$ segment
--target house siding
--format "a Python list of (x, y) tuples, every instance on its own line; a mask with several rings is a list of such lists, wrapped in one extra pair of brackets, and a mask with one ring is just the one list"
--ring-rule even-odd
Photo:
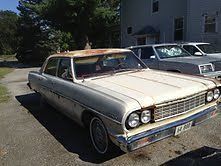
[[(188, 25), (188, 31), (187, 40), (190, 41), (196, 41), (209, 42), (218, 45), (220, 48), (221, 46), (221, 0), (188, 0)], [(205, 14), (212, 15), (217, 15), (217, 33), (204, 33), (204, 19), (203, 15)]]
[(133, 33), (137, 32), (138, 31), (144, 27), (149, 25), (153, 26), (156, 30), (160, 31), (160, 42), (173, 42), (174, 34), (174, 20), (175, 18), (184, 17), (184, 39), (185, 37), (186, 31), (186, 27), (187, 18), (186, 20), (187, 11), (187, 7), (183, 7), (183, 6), (187, 6), (187, 2), (183, 0), (181, 1), (176, 5), (167, 5), (170, 4), (174, 4), (178, 1), (176, 0), (160, 0), (159, 5), (159, 12), (155, 13), (152, 13), (152, 0), (141, 0), (137, 1), (131, 0), (122, 0), (121, 3), (121, 43), (122, 47), (126, 47), (128, 46), (135, 45), (136, 43), (136, 38), (130, 34), (131, 35), (127, 34), (127, 27), (131, 26), (133, 29)]
[[(132, 34), (149, 25), (153, 27), (160, 32), (160, 43), (167, 42), (174, 42), (174, 18), (184, 17), (184, 41), (201, 41), (214, 43), (221, 46), (221, 0), (179, 0), (181, 1), (173, 0), (159, 0), (159, 13), (151, 13), (152, 5), (152, 0), (141, 0), (137, 1), (133, 0), (121, 0), (121, 46), (125, 47), (133, 45), (136, 45), (136, 38)], [(204, 24), (202, 15), (205, 13), (212, 14), (216, 12), (218, 12), (217, 20), (218, 22), (218, 32), (216, 33), (205, 34), (203, 31)], [(127, 34), (127, 27), (132, 27), (133, 31), (131, 34)]]

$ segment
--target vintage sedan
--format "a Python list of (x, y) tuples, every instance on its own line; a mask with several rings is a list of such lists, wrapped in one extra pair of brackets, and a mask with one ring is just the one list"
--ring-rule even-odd
[(30, 72), (28, 77), (29, 81), (29, 87), (43, 96), (41, 97), (58, 110), (65, 114), (79, 124), (89, 129), (92, 144), (96, 151), (101, 154), (108, 154), (112, 146), (118, 146), (122, 150), (126, 152), (130, 152), (165, 138), (178, 135), (187, 130), (213, 117), (219, 113), (219, 102), (221, 84), (216, 80), (209, 78), (203, 78), (195, 76), (184, 75), (177, 73), (171, 73), (149, 69), (132, 51), (124, 49), (101, 49), (97, 50), (90, 50), (76, 51), (51, 55), (45, 62), (39, 72)]
[(129, 47), (130, 50), (134, 51), (134, 52), (138, 57), (142, 59), (143, 62), (147, 64), (149, 68), (168, 71), (181, 73), (195, 75), (200, 75), (202, 76), (215, 78), (219, 80), (221, 80), (221, 64), (220, 59), (208, 56), (193, 56), (189, 54), (186, 50), (176, 44), (151, 44), (153, 45), (133, 46)]

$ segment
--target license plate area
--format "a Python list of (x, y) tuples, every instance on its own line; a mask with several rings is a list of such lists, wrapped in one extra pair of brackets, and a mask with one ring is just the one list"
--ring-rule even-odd
[(175, 137), (176, 136), (190, 129), (191, 129), (193, 122), (191, 122), (193, 121), (189, 122), (183, 125), (176, 127), (175, 133)]

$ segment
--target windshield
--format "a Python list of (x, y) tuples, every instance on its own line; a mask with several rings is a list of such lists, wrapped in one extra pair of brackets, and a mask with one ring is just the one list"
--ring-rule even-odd
[(123, 52), (125, 53), (110, 54), (94, 56), (83, 57), (74, 59), (75, 70), (76, 78), (79, 79), (89, 78), (91, 77), (100, 76), (108, 74), (113, 74), (126, 71), (131, 71), (143, 69), (148, 68), (131, 52)]
[(196, 45), (205, 53), (210, 54), (217, 53), (221, 53), (221, 51), (219, 50), (214, 46), (210, 44), (203, 44), (199, 45)]
[(172, 46), (161, 46), (155, 47), (156, 51), (161, 59), (173, 58), (180, 57), (184, 57), (191, 56), (191, 55), (187, 53), (184, 49), (180, 47), (175, 45), (170, 45)]

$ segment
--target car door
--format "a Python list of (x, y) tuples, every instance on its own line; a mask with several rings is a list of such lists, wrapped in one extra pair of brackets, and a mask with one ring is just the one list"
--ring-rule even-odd
[(57, 73), (58, 61), (60, 59), (56, 58), (50, 58), (48, 61), (46, 66), (42, 74), (41, 83), (41, 92), (46, 99), (47, 99), (49, 103), (53, 105), (56, 102), (54, 96), (54, 83), (55, 85), (54, 78), (55, 78)]
[(154, 69), (158, 69), (159, 67), (159, 62), (157, 57), (154, 52), (153, 48), (151, 46), (149, 47), (143, 47), (138, 49), (138, 54), (140, 58), (149, 68)]
[(71, 65), (71, 58), (60, 58), (58, 68), (57, 76), (58, 77), (54, 78), (54, 82), (57, 82), (54, 84), (55, 90), (55, 95), (56, 105), (58, 109), (68, 116), (75, 120), (77, 116), (77, 112), (73, 110), (79, 105), (73, 100), (73, 93), (74, 93), (73, 89), (74, 84), (73, 81), (73, 77)]

